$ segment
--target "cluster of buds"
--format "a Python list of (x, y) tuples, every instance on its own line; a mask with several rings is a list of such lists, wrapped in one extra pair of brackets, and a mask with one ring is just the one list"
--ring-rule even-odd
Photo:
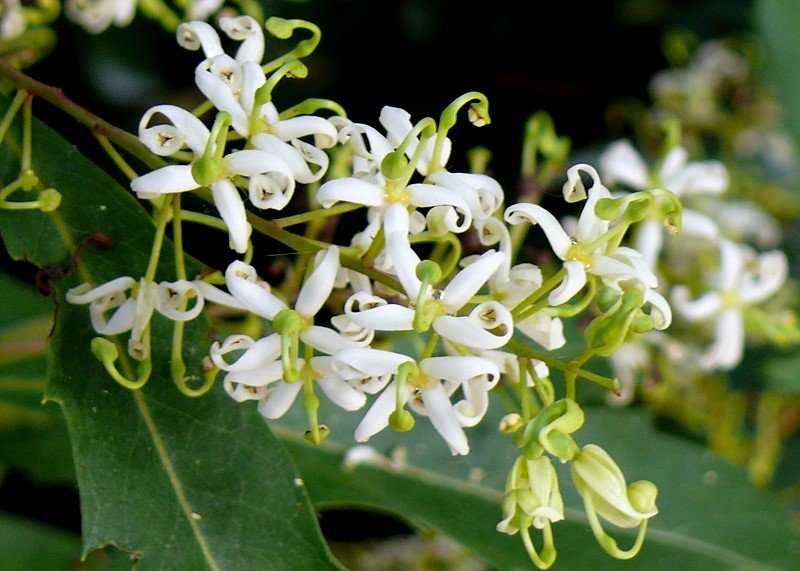
[[(658, 513), (655, 503), (658, 488), (650, 481), (639, 481), (628, 485), (620, 468), (602, 448), (592, 443), (580, 448), (570, 436), (584, 424), (584, 413), (578, 404), (571, 399), (552, 400), (546, 397), (541, 400), (542, 406), (535, 415), (527, 415), (527, 419), (516, 414), (506, 416), (501, 423), (501, 431), (513, 435), (513, 442), (522, 452), (508, 476), (503, 503), (504, 518), (497, 526), (498, 531), (513, 535), (519, 533), (532, 560), (541, 570), (549, 567), (557, 560), (552, 525), (565, 519), (564, 506), (560, 491), (558, 475), (550, 457), (570, 465), (574, 485), (583, 500), (587, 518), (598, 542), (605, 551), (617, 559), (629, 559), (636, 555), (643, 544), (648, 520)], [(638, 527), (638, 534), (633, 546), (627, 550), (620, 549), (616, 541), (604, 530), (600, 517), (618, 528), (632, 529)], [(537, 551), (530, 532), (531, 527), (541, 531), (543, 546)]]

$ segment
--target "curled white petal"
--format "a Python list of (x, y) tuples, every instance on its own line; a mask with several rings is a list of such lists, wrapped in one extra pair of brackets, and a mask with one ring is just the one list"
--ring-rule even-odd
[(584, 263), (580, 261), (569, 261), (564, 263), (563, 267), (567, 272), (566, 276), (558, 287), (551, 291), (548, 297), (550, 305), (557, 306), (567, 302), (575, 296), (583, 287), (586, 283), (587, 279), (586, 271)]
[(141, 195), (148, 195), (150, 196), (171, 193), (184, 192), (196, 189), (200, 186), (195, 180), (191, 171), (191, 165), (168, 165), (134, 179), (130, 183), (131, 189)]
[(317, 256), (319, 262), (313, 272), (306, 280), (300, 290), (295, 306), (296, 311), (305, 317), (313, 317), (319, 311), (330, 296), (339, 266), (339, 250), (337, 246), (332, 246)]
[(647, 167), (641, 156), (627, 140), (613, 142), (600, 157), (600, 166), (604, 177), (611, 184), (618, 181), (638, 190), (645, 190), (648, 185), (648, 176)]
[(272, 293), (268, 284), (258, 279), (254, 268), (240, 261), (235, 261), (230, 264), (225, 273), (227, 287), (230, 293), (249, 311), (270, 320), (281, 310), (287, 309), (287, 305)]
[[(281, 353), (280, 336), (273, 334), (256, 341), (246, 335), (236, 335), (227, 337), (222, 344), (215, 342), (211, 345), (210, 354), (212, 361), (218, 368), (230, 372), (238, 372), (256, 370), (260, 370), (279, 358)], [(231, 353), (244, 351), (231, 364), (225, 360), (225, 356)]]
[[(138, 131), (140, 140), (154, 153), (161, 156), (169, 156), (181, 149), (185, 143), (196, 155), (202, 154), (210, 134), (206, 126), (196, 117), (187, 111), (179, 107), (171, 105), (158, 105), (149, 109), (141, 118)], [(161, 124), (149, 126), (152, 119), (157, 113), (169, 119), (170, 124)]]
[(288, 383), (284, 381), (279, 381), (268, 388), (266, 396), (258, 405), (258, 410), (261, 415), (268, 419), (276, 419), (281, 417), (286, 413), (293, 403), (303, 385), (301, 382)]
[(243, 201), (237, 189), (229, 179), (223, 179), (211, 184), (212, 196), (216, 207), (228, 229), (229, 237), (229, 246), (238, 253), (243, 253), (247, 250), (252, 228), (247, 219)]
[(505, 220), (509, 223), (513, 225), (519, 224), (525, 222), (541, 226), (554, 252), (562, 261), (566, 256), (573, 243), (556, 218), (548, 211), (537, 205), (525, 203), (518, 203), (507, 208), (504, 215)]
[[(186, 321), (191, 320), (198, 316), (202, 310), (204, 305), (204, 298), (195, 284), (186, 280), (179, 280), (175, 282), (162, 282), (158, 284), (157, 304), (156, 307), (157, 311), (168, 318), (177, 321)], [(190, 307), (183, 309), (192, 298), (195, 302)]]
[(224, 53), (221, 44), (220, 39), (216, 31), (208, 23), (197, 21), (187, 22), (179, 24), (176, 34), (177, 42), (182, 47), (189, 50), (195, 51), (202, 48), (206, 58), (211, 58)]

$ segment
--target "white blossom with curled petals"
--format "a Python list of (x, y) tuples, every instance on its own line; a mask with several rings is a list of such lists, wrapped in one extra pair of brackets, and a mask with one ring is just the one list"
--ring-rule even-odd
[[(339, 202), (363, 205), (376, 210), (383, 221), (386, 212), (393, 205), (403, 207), (395, 209), (394, 215), (408, 217), (408, 207), (432, 209), (439, 225), (447, 231), (458, 233), (466, 231), (472, 224), (473, 219), (470, 201), (474, 204), (480, 203), (477, 197), (465, 199), (464, 192), (479, 192), (468, 185), (462, 185), (458, 191), (432, 181), (403, 185), (385, 179), (379, 168), (384, 158), (396, 148), (411, 129), (410, 122), (406, 126), (405, 121), (395, 121), (399, 109), (385, 107), (381, 115), (398, 135), (389, 139), (368, 126), (346, 122), (340, 131), (340, 140), (345, 140), (363, 160), (355, 165), (354, 176), (330, 180), (323, 183), (317, 192), (316, 198), (324, 208), (328, 208)], [(416, 166), (424, 171), (425, 159), (420, 159)], [(427, 143), (434, 143), (431, 138)], [(388, 122), (387, 117), (393, 118)]]
[(136, 0), (67, 0), (65, 10), (67, 16), (91, 33), (100, 33), (113, 24), (119, 27), (125, 27), (132, 21), (136, 10)]
[[(488, 408), (488, 393), (498, 382), (500, 373), (497, 365), (486, 359), (474, 356), (446, 356), (425, 358), (419, 362), (416, 372), (409, 374), (400, 397), (418, 414), (429, 417), (434, 427), (443, 438), (454, 455), (465, 455), (469, 453), (469, 445), (463, 427), (475, 426), (485, 415)], [(362, 348), (341, 351), (334, 356), (334, 362), (338, 362), (340, 369), (349, 369), (374, 378), (392, 377), (402, 363), (411, 362), (411, 358), (398, 353)], [(365, 442), (388, 426), (390, 417), (397, 407), (398, 388), (396, 379), (389, 383), (367, 412), (355, 432), (355, 439), (360, 442)], [(453, 405), (450, 397), (461, 387), (464, 398)]]
[(131, 331), (128, 347), (129, 354), (140, 361), (150, 356), (143, 341), (143, 336), (155, 311), (174, 321), (188, 321), (197, 317), (204, 307), (204, 297), (199, 287), (193, 282), (182, 280), (156, 283), (142, 279), (138, 281), (126, 275), (95, 287), (85, 283), (68, 290), (65, 297), (69, 303), (80, 305), (89, 305), (91, 325), (98, 334), (109, 336)]
[[(439, 290), (427, 285), (421, 297), (422, 282), (416, 275), (416, 268), (421, 260), (401, 237), (390, 234), (387, 238), (387, 251), (391, 257), (398, 277), (410, 302), (418, 304), (422, 302), (431, 306), (436, 315), (431, 322), (432, 329), (444, 339), (463, 346), (476, 349), (494, 349), (505, 345), (513, 334), (514, 322), (508, 309), (496, 301), (489, 301), (478, 304), (466, 315), (457, 315), (486, 283), (503, 262), (504, 254), (490, 250), (456, 274), (444, 288)], [(345, 306), (345, 312), (352, 321), (364, 327), (378, 331), (398, 331), (414, 329), (415, 309), (397, 304), (390, 304), (378, 296), (361, 292), (351, 296)]]
[[(139, 126), (139, 138), (154, 153), (163, 156), (170, 156), (187, 146), (195, 158), (191, 163), (183, 165), (167, 165), (131, 181), (131, 188), (142, 198), (151, 198), (164, 194), (190, 191), (202, 186), (195, 178), (193, 171), (194, 162), (202, 156), (210, 136), (208, 128), (188, 111), (172, 105), (160, 105), (152, 108), (143, 116)], [(272, 191), (266, 197), (262, 182), (267, 177), (274, 185), (284, 187), (284, 195), (291, 195), (294, 188), (293, 174), (286, 163), (274, 155), (257, 149), (248, 149), (230, 153), (222, 158), (222, 168), (219, 176), (210, 186), (215, 205), (228, 228), (231, 248), (240, 253), (245, 252), (252, 229), (246, 218), (244, 203), (232, 179), (238, 175), (249, 179), (249, 194), (252, 203), (259, 208), (284, 207), (285, 201), (280, 205), (271, 205)], [(155, 115), (162, 115), (170, 121), (166, 124), (150, 125)]]
[[(606, 244), (593, 245), (610, 229), (610, 222), (599, 218), (595, 212), (595, 207), (601, 199), (612, 197), (607, 188), (602, 185), (595, 169), (588, 165), (575, 165), (568, 170), (569, 179), (565, 189), (565, 196), (569, 202), (588, 196), (578, 221), (575, 236), (571, 237), (551, 213), (539, 205), (523, 203), (513, 205), (506, 209), (505, 220), (511, 224), (528, 223), (540, 225), (554, 252), (562, 262), (566, 275), (560, 285), (548, 294), (549, 305), (558, 306), (572, 299), (586, 284), (588, 272), (612, 283), (625, 279), (630, 279), (640, 283), (645, 290), (657, 287), (657, 279), (647, 267), (639, 262), (641, 255), (631, 248), (617, 248), (609, 252)], [(588, 173), (593, 179), (593, 185), (586, 192), (579, 177), (581, 171)]]
[[(728, 188), (729, 180), (727, 170), (723, 164), (714, 160), (687, 162), (688, 152), (682, 147), (675, 147), (669, 151), (656, 171), (650, 171), (642, 157), (627, 140), (620, 140), (610, 145), (599, 159), (604, 178), (611, 184), (619, 182), (636, 190), (665, 189), (683, 199), (692, 196), (718, 196)], [(641, 223), (636, 238), (636, 247), (650, 267), (654, 267), (662, 247), (664, 236), (664, 227), (660, 220), (650, 217)], [(682, 230), (689, 235), (713, 239), (718, 237), (719, 229), (714, 219), (696, 210), (684, 208), (682, 212)]]
[[(215, 365), (228, 373), (223, 384), (230, 396), (236, 400), (260, 400), (259, 412), (267, 418), (279, 418), (288, 410), (302, 387), (302, 382), (287, 382), (284, 378), (284, 370), (281, 361), (281, 337), (277, 332), (257, 341), (242, 335), (230, 337), (222, 344), (216, 342), (212, 345), (210, 356)], [(299, 338), (305, 345), (322, 354), (307, 361), (298, 358), (297, 368), (309, 367), (316, 382), (334, 403), (349, 409), (360, 406), (365, 402), (355, 394), (358, 390), (352, 387), (331, 368), (328, 356), (345, 348), (360, 347), (371, 342), (371, 336), (355, 336), (343, 334), (332, 329), (314, 324), (314, 318), (330, 296), (339, 267), (339, 251), (335, 245), (316, 255), (314, 269), (299, 291), (294, 310), (304, 321)], [(259, 279), (254, 268), (240, 261), (235, 261), (226, 270), (226, 284), (231, 295), (249, 312), (272, 321), (278, 313), (289, 308), (285, 301), (273, 294), (268, 284)], [(225, 356), (234, 352), (240, 354), (233, 362), (226, 361)]]
[[(267, 81), (261, 65), (264, 51), (264, 32), (254, 19), (248, 16), (220, 17), (220, 26), (230, 38), (242, 42), (234, 57), (225, 54), (219, 42), (219, 37), (209, 25), (202, 22), (183, 23), (178, 31), (178, 42), (188, 49), (203, 49), (206, 58), (195, 69), (195, 82), (199, 89), (218, 111), (227, 111), (231, 116), (233, 129), (257, 148), (281, 158), (287, 165), (296, 181), (304, 184), (319, 180), (327, 170), (329, 159), (322, 149), (332, 147), (337, 141), (337, 129), (326, 119), (314, 116), (297, 116), (282, 120), (272, 101), (258, 102), (257, 92)], [(313, 137), (314, 145), (304, 141), (303, 137)], [(282, 208), (291, 196), (286, 196)], [(270, 181), (266, 180), (262, 183), (268, 186)]]
[(762, 302), (777, 292), (787, 278), (788, 264), (785, 254), (777, 249), (758, 255), (746, 246), (721, 239), (720, 244), (721, 261), (715, 289), (693, 300), (689, 290), (683, 286), (675, 286), (672, 291), (672, 304), (679, 315), (690, 322), (714, 322), (715, 339), (698, 364), (706, 370), (718, 369), (730, 370), (741, 361), (745, 342), (744, 312), (748, 306)]
[(19, 0), (3, 0), (0, 4), (0, 38), (7, 39), (13, 38), (20, 35), (25, 31), (26, 23)]

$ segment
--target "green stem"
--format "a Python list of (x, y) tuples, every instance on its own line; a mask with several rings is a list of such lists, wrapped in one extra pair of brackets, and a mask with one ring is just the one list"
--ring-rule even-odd
[(619, 391), (619, 382), (615, 379), (613, 379), (576, 367), (571, 363), (566, 363), (545, 353), (529, 348), (512, 339), (508, 341), (506, 347), (514, 354), (521, 356), (539, 360), (551, 367), (566, 373), (574, 373), (577, 377), (581, 377), (616, 393)]
[(94, 132), (94, 136), (103, 149), (121, 171), (128, 179), (132, 180), (138, 177), (137, 173), (130, 166), (111, 143), (107, 137), (97, 132)]
[(341, 203), (323, 210), (313, 210), (294, 215), (273, 220), (272, 222), (280, 228), (284, 228), (320, 219), (324, 219), (328, 218), (356, 210), (363, 207), (362, 205), (345, 203)]
[(150, 282), (154, 281), (157, 268), (163, 244), (165, 230), (171, 216), (171, 209), (169, 204), (165, 204), (159, 209), (156, 220), (156, 232), (154, 236), (149, 262), (144, 278), (145, 281)]
[(223, 220), (219, 218), (201, 213), (186, 210), (182, 210), (181, 213), (182, 220), (207, 226), (227, 233), (228, 229)]
[[(0, 124), (0, 141), (5, 138), (6, 134), (22, 104), (28, 97), (28, 93), (23, 89), (19, 89), (14, 98), (10, 104), (2, 121)], [(2, 65), (8, 65), (0, 60), (0, 74), (2, 71)]]
[(22, 172), (29, 171), (31, 168), (32, 146), (32, 96), (29, 95), (24, 101), (23, 110), (23, 142), (20, 168)]
[(532, 304), (544, 295), (550, 292), (556, 285), (560, 283), (566, 274), (566, 269), (562, 267), (561, 269), (548, 279), (543, 282), (542, 285), (516, 305), (511, 312), (516, 321), (519, 315), (524, 312), (530, 304)]
[(110, 124), (66, 97), (61, 89), (55, 88), (39, 82), (17, 70), (5, 61), (0, 60), (0, 75), (6, 78), (14, 85), (47, 101), (93, 131), (107, 137), (123, 149), (139, 159), (150, 168), (154, 169), (167, 165), (166, 161), (154, 154), (135, 136)]

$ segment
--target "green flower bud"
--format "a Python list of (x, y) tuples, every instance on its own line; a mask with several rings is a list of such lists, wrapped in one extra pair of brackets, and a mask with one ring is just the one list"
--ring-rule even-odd
[(586, 504), (587, 498), (592, 509), (599, 515), (614, 525), (624, 528), (633, 528), (658, 513), (655, 503), (657, 491), (651, 482), (637, 482), (630, 487), (626, 486), (624, 475), (612, 458), (599, 446), (589, 444), (582, 449), (572, 462), (572, 475), (577, 490)]
[(599, 219), (610, 221), (617, 218), (623, 205), (624, 201), (623, 199), (606, 198), (602, 198), (595, 204), (595, 213)]
[(628, 486), (627, 493), (632, 506), (641, 513), (645, 513), (655, 509), (655, 504), (658, 493), (657, 487), (650, 481), (643, 480), (632, 483)]

